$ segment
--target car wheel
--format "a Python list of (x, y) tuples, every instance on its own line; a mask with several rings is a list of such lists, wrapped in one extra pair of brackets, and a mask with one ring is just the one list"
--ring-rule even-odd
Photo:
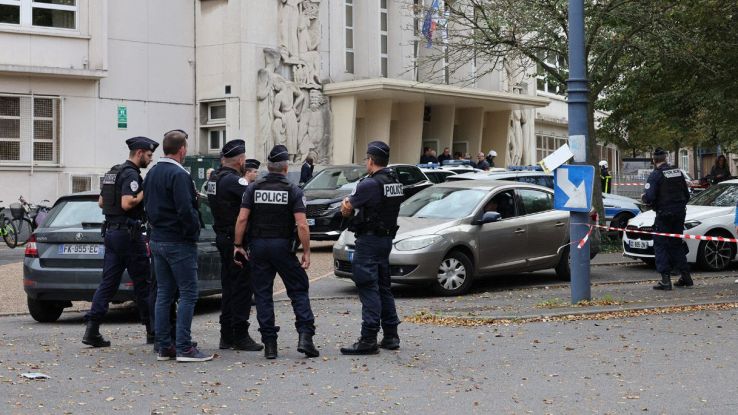
[(39, 322), (46, 323), (57, 321), (63, 311), (64, 307), (61, 302), (51, 301), (45, 301), (29, 298), (27, 300), (28, 309), (33, 319)]
[(433, 285), (434, 290), (438, 295), (447, 296), (463, 295), (469, 291), (473, 282), (473, 270), (471, 260), (463, 253), (456, 251), (452, 251), (439, 263), (437, 279)]
[[(704, 269), (710, 271), (720, 271), (726, 269), (735, 257), (736, 253), (736, 248), (735, 244), (729, 242), (711, 241), (702, 241), (699, 246), (697, 256), (698, 264)], [(708, 236), (718, 236), (731, 237), (727, 235), (716, 233), (712, 233)]]
[(562, 251), (561, 256), (558, 263), (555, 268), (556, 275), (559, 280), (564, 281), (571, 281), (570, 256), (570, 247), (568, 244)]

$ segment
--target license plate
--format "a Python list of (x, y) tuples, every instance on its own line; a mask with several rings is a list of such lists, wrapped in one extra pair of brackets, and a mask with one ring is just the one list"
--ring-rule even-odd
[(58, 253), (64, 255), (100, 255), (103, 251), (103, 246), (96, 244), (63, 244), (58, 247)]
[(315, 219), (308, 218), (307, 221), (308, 226), (314, 226), (315, 224)]
[(354, 252), (353, 250), (347, 252), (348, 256), (348, 260), (349, 262), (353, 262)]
[(646, 241), (636, 240), (630, 240), (629, 243), (629, 247), (635, 249), (646, 249), (648, 248), (648, 244)]

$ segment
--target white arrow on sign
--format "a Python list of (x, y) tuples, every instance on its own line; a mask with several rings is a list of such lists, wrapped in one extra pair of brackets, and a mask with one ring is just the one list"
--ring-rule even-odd
[(586, 189), (584, 181), (577, 186), (575, 186), (569, 179), (569, 169), (564, 168), (560, 168), (556, 170), (557, 178), (557, 184), (568, 197), (568, 200), (563, 207), (570, 208), (587, 208), (587, 204)]

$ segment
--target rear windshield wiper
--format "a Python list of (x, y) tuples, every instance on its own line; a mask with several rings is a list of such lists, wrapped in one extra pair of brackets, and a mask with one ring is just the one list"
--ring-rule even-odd
[(83, 229), (101, 228), (102, 227), (102, 223), (100, 222), (82, 222), (81, 225)]

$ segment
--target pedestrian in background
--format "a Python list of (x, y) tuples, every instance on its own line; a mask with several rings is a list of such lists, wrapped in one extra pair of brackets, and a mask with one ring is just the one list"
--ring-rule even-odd
[(255, 342), (249, 334), (249, 321), (253, 291), (250, 279), (251, 275), (250, 266), (243, 262), (240, 266), (234, 262), (234, 229), (240, 209), (242, 197), (248, 183), (244, 177), (245, 171), (245, 140), (232, 140), (225, 144), (221, 151), (221, 167), (213, 172), (206, 183), (206, 191), (214, 221), (213, 228), (216, 234), (216, 245), (220, 255), (222, 296), (221, 304), (219, 348), (249, 351), (259, 351), (263, 349), (262, 345)]
[(485, 157), (485, 155), (483, 152), (479, 152), (477, 156), (476, 168), (481, 170), (485, 170), (485, 171), (489, 170), (490, 166)]
[[(259, 325), (266, 359), (278, 358), (277, 335), (280, 328), (275, 325), (273, 297), (273, 286), (275, 275), (279, 274), (284, 284), (292, 305), (296, 320), (295, 324), (299, 337), (297, 350), (309, 357), (316, 357), (320, 354), (312, 342), (315, 331), (314, 318), (309, 299), (309, 281), (306, 271), (310, 265), (310, 235), (305, 214), (306, 208), (302, 190), (287, 179), (289, 153), (284, 145), (276, 145), (269, 154), (267, 166), (270, 174), (249, 185), (245, 192), (235, 230), (234, 257), (244, 257), (250, 260), (252, 268), (252, 279)], [(296, 254), (299, 240), (303, 247), (302, 261), (298, 261)], [(248, 234), (248, 254), (242, 244)]]
[(314, 161), (312, 157), (308, 156), (305, 160), (301, 168), (301, 173), (299, 183), (301, 185), (308, 182), (312, 178), (314, 169)]
[(601, 160), (599, 163), (600, 168), (601, 190), (604, 193), (610, 193), (610, 188), (612, 177), (609, 171), (609, 163), (605, 160)]
[(449, 147), (445, 147), (442, 153), (442, 154), (437, 157), (439, 164), (443, 165), (443, 162), (448, 160), (452, 160), (452, 156), (451, 155)]
[[(679, 169), (669, 165), (666, 160), (668, 152), (658, 147), (653, 154), (654, 170), (650, 175), (645, 186), (645, 192), (642, 197), (643, 202), (651, 206), (656, 213), (654, 232), (682, 234), (684, 230), (684, 224), (686, 213), (686, 205), (689, 199), (689, 193), (685, 178)], [(661, 281), (652, 288), (659, 290), (672, 290), (671, 273), (676, 270), (681, 276), (674, 285), (681, 287), (693, 287), (693, 282), (686, 257), (687, 250), (686, 243), (681, 239), (654, 235), (654, 248), (657, 271), (661, 274)]]
[(127, 270), (133, 285), (140, 321), (146, 326), (147, 344), (153, 343), (153, 329), (151, 325), (149, 300), (150, 282), (150, 264), (143, 233), (145, 223), (143, 181), (140, 171), (151, 163), (154, 151), (158, 147), (158, 143), (146, 137), (134, 137), (126, 140), (129, 151), (128, 161), (115, 166), (103, 176), (98, 203), (106, 217), (102, 227), (105, 248), (102, 279), (93, 297), (90, 311), (85, 315), (86, 329), (81, 342), (94, 347), (107, 347), (111, 344), (98, 331), (102, 319), (109, 309), (109, 304), (117, 292), (120, 285), (123, 272)]
[(243, 176), (246, 180), (248, 185), (249, 184), (254, 182), (258, 179), (259, 173), (260, 162), (255, 159), (246, 159), (244, 163), (244, 176)]
[[(145, 181), (145, 205), (151, 227), (150, 246), (153, 258), (157, 285), (157, 295), (155, 311), (155, 331), (158, 348), (157, 360), (161, 361), (175, 359), (179, 362), (195, 362), (211, 360), (214, 355), (207, 355), (198, 350), (191, 340), (191, 327), (195, 306), (198, 296), (197, 263), (198, 253), (197, 246), (201, 225), (197, 203), (197, 194), (191, 176), (182, 165), (187, 153), (187, 134), (180, 129), (165, 133), (162, 145), (164, 155), (148, 174)], [(176, 322), (176, 344), (172, 344), (170, 321), (170, 306), (175, 299), (178, 290), (179, 292)]]
[(710, 171), (710, 175), (716, 183), (723, 181), (728, 180), (732, 178), (729, 165), (728, 165), (726, 157), (724, 155), (720, 155), (717, 159), (715, 164)]
[[(356, 236), (352, 278), (357, 286), (362, 307), (362, 318), (361, 337), (352, 346), (341, 348), (341, 353), (348, 355), (365, 355), (378, 353), (380, 347), (392, 350), (400, 349), (400, 341), (398, 331), (399, 319), (397, 315), (394, 298), (391, 289), (389, 258), (392, 247), (392, 242), (398, 229), (397, 222), (400, 206), (404, 198), (402, 186), (393, 170), (386, 167), (389, 161), (390, 149), (384, 142), (374, 141), (368, 144), (366, 162), (367, 176), (358, 183), (353, 193), (342, 202), (341, 211), (344, 217), (352, 217), (349, 228)], [(377, 344), (377, 337), (381, 326), (384, 335), (381, 344)]]
[(494, 150), (490, 150), (487, 155), (486, 158), (486, 160), (489, 166), (489, 168), (491, 168), (495, 167), (494, 159), (497, 155), (497, 152)]

